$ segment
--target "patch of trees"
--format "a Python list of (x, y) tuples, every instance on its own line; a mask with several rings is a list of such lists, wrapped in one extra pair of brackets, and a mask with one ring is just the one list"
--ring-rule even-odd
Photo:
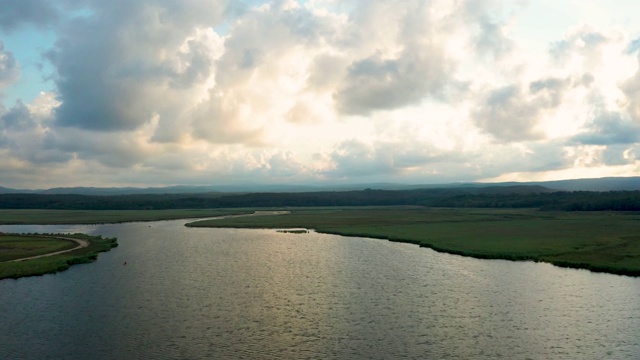
[(640, 211), (640, 191), (621, 191), (599, 192), (580, 191), (572, 192), (554, 192), (538, 186), (514, 186), (512, 187), (487, 187), (403, 190), (381, 190), (369, 189), (358, 191), (337, 191), (286, 193), (206, 194), (155, 194), (110, 196), (35, 194), (0, 194), (0, 209), (54, 209), (77, 210), (143, 210), (266, 207), (365, 206), (414, 205), (434, 207), (487, 208), (539, 208), (545, 210), (586, 211), (605, 210), (628, 211)]

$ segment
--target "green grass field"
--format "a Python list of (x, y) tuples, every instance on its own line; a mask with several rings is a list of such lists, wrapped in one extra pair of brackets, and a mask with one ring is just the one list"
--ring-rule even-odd
[(96, 260), (99, 252), (107, 251), (118, 245), (115, 238), (103, 238), (99, 236), (91, 236), (83, 234), (65, 234), (60, 236), (82, 239), (89, 241), (89, 246), (66, 253), (35, 259), (13, 262), (6, 262), (10, 260), (44, 254), (76, 247), (77, 243), (67, 240), (56, 239), (54, 235), (41, 235), (19, 236), (15, 234), (2, 234), (0, 238), (0, 279), (40, 275), (48, 273), (53, 273), (68, 269), (71, 265), (91, 262)]
[(72, 249), (78, 245), (74, 241), (59, 239), (47, 236), (33, 236), (15, 235), (11, 234), (9, 235), (0, 235), (0, 262), (23, 258), (55, 252), (63, 250)]
[(377, 238), (413, 243), (439, 251), (480, 258), (541, 261), (567, 267), (581, 268), (597, 271), (636, 276), (640, 276), (640, 213), (590, 212), (548, 212), (529, 209), (437, 209), (415, 208), (387, 208), (383, 209), (347, 209), (295, 210), (290, 215), (274, 216), (258, 216), (199, 221), (187, 225), (201, 227), (282, 228), (307, 228), (326, 233)]
[(83, 224), (114, 223), (140, 221), (153, 221), (179, 219), (212, 217), (217, 216), (249, 213), (253, 211), (249, 210), (237, 209), (223, 210), (219, 209), (199, 210), (182, 209), (164, 210), (44, 210), (20, 209), (18, 210), (0, 210), (0, 224), (10, 225), (23, 224), (39, 224), (43, 225), (54, 224)]

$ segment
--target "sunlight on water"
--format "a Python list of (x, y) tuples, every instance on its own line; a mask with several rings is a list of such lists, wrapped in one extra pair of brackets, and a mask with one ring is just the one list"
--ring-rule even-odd
[(640, 279), (559, 268), (546, 264), (480, 260), (442, 254), (406, 244), (312, 233), (304, 234), (279, 233), (273, 230), (205, 229), (183, 227), (184, 221), (158, 222), (92, 226), (0, 227), (0, 231), (83, 231), (119, 238), (120, 247), (100, 255), (96, 263), (72, 267), (66, 272), (39, 277), (0, 281), (0, 322), (7, 331), (0, 332), (0, 358), (17, 359), (117, 359), (140, 358), (169, 359), (225, 358), (270, 359), (292, 358), (389, 359), (437, 358), (534, 359), (557, 358), (594, 359), (636, 359), (640, 351)]

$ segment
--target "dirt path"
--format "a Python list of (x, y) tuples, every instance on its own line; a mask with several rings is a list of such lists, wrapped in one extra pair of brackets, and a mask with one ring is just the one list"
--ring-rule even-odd
[[(77, 247), (70, 249), (34, 256), (11, 260), (5, 262), (16, 262), (35, 259), (40, 258), (61, 254), (73, 251), (78, 249), (87, 247), (90, 243), (88, 241), (74, 238), (57, 236), (50, 236), (50, 238), (62, 239), (63, 240), (68, 240), (76, 242), (78, 245)], [(224, 216), (223, 217), (237, 217), (248, 216), (271, 215), (280, 215), (289, 214), (291, 211), (256, 211), (251, 214), (236, 215)]]
[(87, 247), (90, 243), (86, 240), (79, 239), (67, 237), (53, 236), (49, 237), (52, 238), (65, 240), (69, 240), (77, 243), (79, 245), (74, 248), (40, 255), (11, 260), (6, 262), (16, 262), (34, 259), (50, 256), (61, 254), (73, 251), (78, 249)]

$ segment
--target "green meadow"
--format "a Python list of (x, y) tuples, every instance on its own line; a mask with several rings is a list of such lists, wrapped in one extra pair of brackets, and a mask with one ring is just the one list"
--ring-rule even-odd
[(188, 209), (154, 210), (48, 210), (26, 209), (16, 209), (6, 210), (2, 209), (0, 212), (0, 224), (18, 225), (27, 224), (39, 224), (43, 225), (58, 224), (87, 224), (110, 223), (132, 222), (139, 221), (154, 221), (178, 219), (199, 218), (250, 213), (252, 211), (240, 209), (221, 210), (217, 209), (198, 209), (194, 210)]
[[(91, 236), (83, 234), (62, 234), (34, 235), (0, 234), (0, 279), (40, 275), (66, 270), (72, 265), (91, 262), (96, 260), (99, 252), (108, 251), (112, 248), (118, 246), (115, 238), (103, 238), (99, 236)], [(11, 260), (40, 255), (75, 248), (78, 244), (72, 241), (58, 238), (59, 236), (76, 238), (90, 242), (88, 246), (62, 254), (27, 260), (11, 262)]]
[(339, 209), (293, 210), (291, 215), (242, 217), (199, 221), (186, 225), (196, 227), (283, 228), (303, 228), (314, 229), (319, 232), (362, 237), (378, 238), (411, 243), (443, 252), (488, 259), (526, 260), (546, 262), (561, 266), (618, 274), (640, 276), (640, 214), (633, 212), (552, 212), (529, 209), (444, 209), (419, 208), (372, 208), (368, 209)]
[(10, 261), (12, 260), (34, 256), (41, 255), (74, 248), (78, 246), (77, 242), (57, 238), (49, 236), (7, 234), (9, 235), (0, 235), (0, 262)]

